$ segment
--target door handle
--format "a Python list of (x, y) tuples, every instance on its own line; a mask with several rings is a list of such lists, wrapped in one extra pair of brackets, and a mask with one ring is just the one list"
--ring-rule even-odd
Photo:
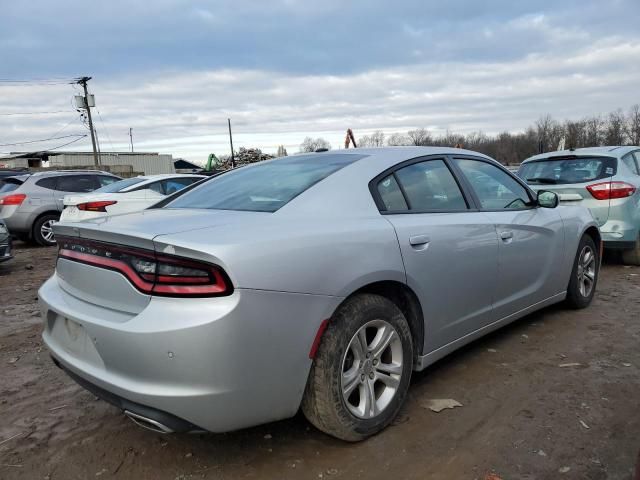
[(409, 244), (415, 247), (418, 247), (426, 245), (430, 242), (430, 238), (426, 235), (416, 235), (414, 236), (410, 236), (409, 238)]
[(511, 231), (503, 231), (501, 232), (500, 233), (500, 238), (504, 241), (508, 241), (512, 240), (513, 236), (513, 232)]

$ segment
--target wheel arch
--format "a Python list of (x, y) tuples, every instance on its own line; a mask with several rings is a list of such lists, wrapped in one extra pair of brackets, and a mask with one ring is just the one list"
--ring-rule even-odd
[(336, 312), (349, 299), (358, 294), (367, 293), (378, 295), (388, 299), (398, 307), (408, 321), (415, 349), (414, 356), (418, 356), (423, 354), (424, 340), (425, 333), (424, 316), (421, 304), (415, 292), (406, 284), (395, 280), (384, 280), (370, 283), (361, 287), (354, 291), (345, 298), (336, 309)]
[(35, 226), (38, 220), (44, 216), (49, 215), (53, 215), (59, 217), (60, 217), (61, 213), (57, 210), (45, 210), (41, 212), (40, 212), (34, 216), (31, 222), (31, 226), (29, 230), (29, 234), (31, 238), (34, 238), (35, 230)]
[(587, 235), (592, 238), (598, 250), (598, 254), (602, 257), (602, 251), (603, 247), (601, 239), (601, 235), (599, 230), (596, 226), (592, 225), (584, 229), (583, 235)]

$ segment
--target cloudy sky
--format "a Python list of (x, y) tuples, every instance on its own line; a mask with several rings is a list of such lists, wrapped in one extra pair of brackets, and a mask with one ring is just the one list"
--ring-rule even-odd
[[(129, 149), (128, 130), (133, 127), (135, 150), (158, 151), (202, 162), (209, 152), (227, 154), (226, 118), (233, 119), (235, 146), (257, 146), (272, 152), (282, 143), (293, 153), (306, 135), (323, 136), (338, 148), (349, 126), (358, 137), (381, 128), (386, 134), (425, 126), (437, 134), (448, 129), (463, 133), (480, 129), (486, 133), (522, 130), (544, 113), (560, 119), (603, 113), (640, 102), (640, 2), (636, 0), (487, 0), (313, 1), (291, 0), (263, 1), (117, 0), (83, 3), (60, 0), (3, 1), (0, 5), (0, 153), (56, 147), (79, 137), (66, 136), (87, 133), (71, 101), (78, 88), (64, 82), (82, 75), (92, 76), (89, 86), (96, 99), (95, 121), (102, 151)], [(64, 149), (91, 149), (88, 136)], [(9, 144), (63, 136), (43, 143)]]

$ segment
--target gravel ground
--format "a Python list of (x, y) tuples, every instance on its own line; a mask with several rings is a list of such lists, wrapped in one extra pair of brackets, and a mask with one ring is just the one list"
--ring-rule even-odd
[[(606, 261), (594, 305), (583, 311), (569, 311), (557, 306), (535, 313), (463, 349), (414, 376), (406, 407), (393, 426), (378, 436), (359, 444), (345, 444), (315, 431), (302, 416), (236, 433), (162, 436), (137, 428), (114, 408), (84, 391), (53, 365), (40, 338), (41, 324), (36, 298), (38, 286), (52, 273), (56, 251), (16, 244), (16, 259), (0, 267), (0, 479), (84, 479), (88, 478), (219, 479), (254, 478), (293, 479), (343, 478), (384, 479), (631, 479), (640, 444), (640, 269)], [(424, 407), (430, 399), (455, 399), (464, 406), (436, 413)]]

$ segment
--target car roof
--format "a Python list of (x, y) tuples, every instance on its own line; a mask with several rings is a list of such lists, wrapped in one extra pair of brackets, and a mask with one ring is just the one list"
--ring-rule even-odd
[(50, 171), (40, 171), (29, 174), (34, 177), (60, 176), (75, 175), (87, 175), (85, 174), (94, 175), (98, 175), (117, 176), (109, 172), (98, 170), (52, 170)]
[(640, 149), (640, 146), (603, 146), (601, 147), (593, 147), (581, 148), (570, 150), (553, 151), (540, 154), (530, 157), (523, 161), (522, 163), (555, 157), (578, 156), (605, 156), (615, 158), (620, 158), (630, 152)]

